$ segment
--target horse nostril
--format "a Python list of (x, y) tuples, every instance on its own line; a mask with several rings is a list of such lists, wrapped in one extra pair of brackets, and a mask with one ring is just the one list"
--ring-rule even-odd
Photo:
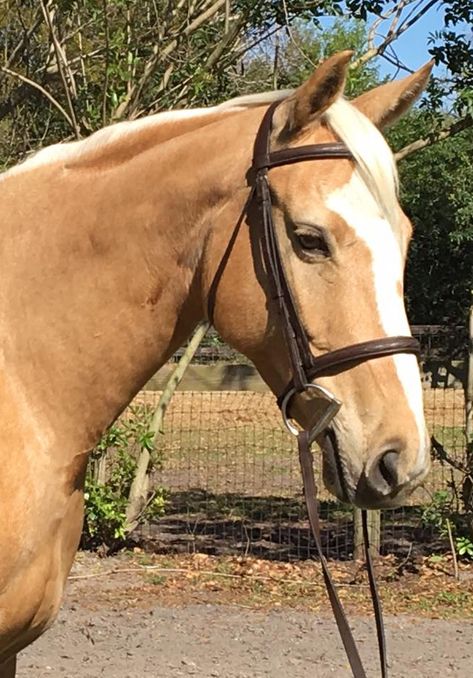
[(399, 453), (395, 450), (389, 450), (383, 454), (383, 455), (379, 461), (379, 472), (384, 480), (391, 489), (395, 489), (399, 483), (399, 472), (398, 468), (400, 457)]

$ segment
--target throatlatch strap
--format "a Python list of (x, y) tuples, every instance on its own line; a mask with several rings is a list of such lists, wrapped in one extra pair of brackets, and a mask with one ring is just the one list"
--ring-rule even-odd
[[(297, 438), (300, 464), (303, 478), (304, 494), (311, 530), (321, 564), (326, 588), (336, 622), (354, 678), (367, 678), (351, 629), (328, 568), (327, 562), (323, 554), (321, 541), (317, 494), (313, 468), (313, 459), (310, 447), (308, 432), (303, 430), (299, 434)], [(382, 678), (387, 678), (387, 665), (385, 637), (380, 600), (375, 581), (367, 531), (366, 511), (363, 511), (363, 531), (365, 539), (366, 561), (376, 623), (381, 666)]]

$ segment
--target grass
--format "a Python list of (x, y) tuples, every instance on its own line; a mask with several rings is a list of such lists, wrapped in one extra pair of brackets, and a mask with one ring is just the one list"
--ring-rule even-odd
[(433, 426), (432, 434), (438, 441), (444, 445), (447, 450), (451, 453), (460, 450), (462, 453), (466, 444), (465, 430), (464, 426), (449, 426), (437, 424)]
[(147, 577), (147, 580), (151, 585), (156, 586), (162, 586), (166, 581), (166, 576), (164, 575), (159, 575), (155, 574), (157, 575), (151, 575)]

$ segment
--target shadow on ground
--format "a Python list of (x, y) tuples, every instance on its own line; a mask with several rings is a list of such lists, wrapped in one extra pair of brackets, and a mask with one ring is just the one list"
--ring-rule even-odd
[[(302, 559), (316, 556), (315, 545), (310, 534), (302, 498), (266, 497), (229, 494), (213, 494), (200, 489), (170, 493), (165, 517), (144, 527), (135, 536), (144, 549), (158, 553), (172, 552), (205, 553), (212, 555), (246, 555), (279, 560)], [(382, 553), (403, 557), (424, 555), (444, 549), (446, 545), (433, 534), (432, 529), (423, 527), (418, 507), (406, 507), (396, 510), (384, 511), (382, 517)], [(326, 557), (341, 560), (352, 559), (354, 541), (352, 508), (336, 502), (322, 501), (320, 505), (322, 543)]]

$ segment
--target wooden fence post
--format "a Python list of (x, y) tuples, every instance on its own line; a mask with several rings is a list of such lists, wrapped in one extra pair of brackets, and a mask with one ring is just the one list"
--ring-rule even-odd
[(362, 520), (361, 509), (355, 507), (353, 511), (354, 533), (354, 537), (353, 554), (354, 560), (362, 560), (364, 556), (363, 538), (362, 525)]
[[(371, 554), (373, 558), (379, 555), (381, 539), (381, 516), (380, 511), (369, 510), (367, 513), (368, 521), (368, 533), (369, 537)], [(353, 514), (354, 526), (354, 543), (353, 556), (355, 560), (362, 560), (364, 557), (364, 546), (362, 524), (362, 511), (358, 508), (354, 508)]]
[[(467, 373), (467, 377), (465, 395), (466, 419), (466, 435), (467, 445), (468, 445), (473, 443), (473, 302), (469, 311), (469, 347)], [(471, 292), (473, 301), (473, 289)]]

